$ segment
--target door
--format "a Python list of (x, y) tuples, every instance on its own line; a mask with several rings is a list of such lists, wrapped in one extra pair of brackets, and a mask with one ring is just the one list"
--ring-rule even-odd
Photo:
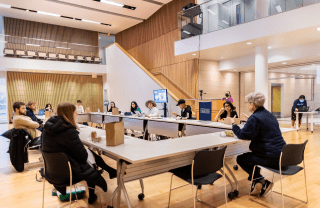
[(271, 89), (271, 97), (272, 101), (271, 106), (271, 111), (273, 115), (277, 118), (280, 118), (281, 116), (281, 85), (277, 86), (272, 86)]

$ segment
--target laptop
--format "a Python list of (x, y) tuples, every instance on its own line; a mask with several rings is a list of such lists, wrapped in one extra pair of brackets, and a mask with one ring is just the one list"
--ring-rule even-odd
[(38, 115), (40, 116), (44, 115), (45, 111), (45, 109), (39, 109), (39, 111)]
[(298, 112), (308, 112), (309, 111), (309, 107), (303, 106), (301, 106), (298, 108)]

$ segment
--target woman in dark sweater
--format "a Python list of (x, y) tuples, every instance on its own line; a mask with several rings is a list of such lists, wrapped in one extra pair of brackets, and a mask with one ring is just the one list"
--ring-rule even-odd
[[(106, 193), (107, 189), (107, 185), (105, 180), (97, 170), (92, 167), (94, 163), (98, 166), (109, 172), (109, 175), (111, 179), (116, 177), (116, 170), (106, 165), (102, 158), (91, 151), (86, 149), (85, 148), (79, 137), (78, 125), (75, 123), (77, 114), (75, 104), (65, 102), (58, 104), (57, 111), (57, 116), (52, 117), (46, 122), (42, 136), (42, 150), (45, 152), (55, 153), (59, 152), (66, 153), (71, 164), (73, 177), (74, 180), (84, 180), (87, 182), (89, 189), (89, 205), (95, 202), (97, 198), (96, 194), (94, 193), (95, 185), (100, 186)], [(66, 190), (65, 188), (56, 187), (56, 189), (64, 195)], [(95, 161), (88, 160), (88, 154), (94, 157)], [(59, 181), (64, 179), (59, 178)]]
[[(237, 157), (237, 162), (241, 167), (245, 171), (249, 174), (248, 180), (250, 180), (251, 182), (254, 165), (259, 165), (273, 167), (278, 167), (280, 155), (282, 150), (286, 144), (282, 136), (277, 119), (267, 110), (263, 107), (265, 102), (265, 96), (261, 93), (252, 93), (246, 96), (247, 110), (253, 113), (248, 119), (244, 127), (241, 129), (236, 124), (232, 123), (232, 129), (235, 135), (240, 139), (247, 140), (251, 140), (249, 148), (252, 152), (245, 153)], [(264, 179), (264, 178), (260, 173), (260, 168), (256, 167), (253, 178), (253, 185), (251, 188), (251, 194), (263, 196), (267, 194), (271, 189), (274, 184), (269, 181)]]
[(235, 109), (236, 109), (230, 101), (226, 101), (223, 105), (223, 107), (219, 112), (216, 117), (215, 116), (214, 122), (218, 122), (222, 120), (223, 119), (230, 117), (231, 118), (238, 118), (238, 115)]
[(108, 111), (108, 112), (112, 112), (112, 109), (115, 108), (116, 108), (115, 103), (113, 101), (110, 103), (110, 107)]

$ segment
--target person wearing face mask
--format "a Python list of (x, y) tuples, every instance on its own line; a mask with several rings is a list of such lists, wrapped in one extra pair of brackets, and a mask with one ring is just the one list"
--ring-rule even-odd
[[(296, 99), (293, 104), (292, 109), (291, 115), (292, 127), (294, 130), (294, 122), (295, 124), (297, 113), (296, 115), (295, 112), (297, 112), (299, 107), (305, 106), (306, 108), (307, 106), (307, 102), (304, 95), (300, 95), (299, 98), (300, 99)], [(302, 115), (302, 113), (299, 113), (298, 116), (299, 114), (299, 119), (298, 130), (300, 130)]]
[[(242, 129), (236, 124), (232, 123), (232, 130), (237, 137), (242, 140), (251, 140), (249, 148), (251, 151), (238, 156), (237, 157), (237, 162), (244, 171), (249, 175), (248, 180), (251, 181), (252, 177), (252, 173), (255, 165), (259, 165), (278, 168), (279, 164), (279, 161), (282, 150), (286, 144), (283, 138), (277, 119), (267, 110), (263, 107), (266, 99), (263, 93), (255, 92), (246, 96), (247, 110), (253, 113), (248, 119), (247, 122)], [(259, 167), (256, 167), (253, 176), (253, 184), (251, 188), (251, 195), (256, 195), (264, 196), (273, 188), (273, 183), (267, 180), (261, 175)]]
[(229, 102), (233, 103), (233, 97), (232, 99), (230, 91), (226, 91), (225, 96), (227, 97), (221, 99), (225, 101), (231, 101)]

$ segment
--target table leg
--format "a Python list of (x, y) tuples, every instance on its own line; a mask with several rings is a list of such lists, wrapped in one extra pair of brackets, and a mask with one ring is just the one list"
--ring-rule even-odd
[(119, 158), (117, 160), (117, 182), (118, 188), (117, 186), (118, 191), (117, 196), (117, 207), (120, 207), (121, 197), (121, 172), (122, 165)]
[(313, 134), (313, 113), (311, 113), (311, 131)]
[(225, 162), (224, 164), (225, 166), (228, 171), (232, 177), (236, 185), (236, 190), (238, 190), (239, 183), (238, 183), (237, 179), (231, 170)]
[(296, 114), (296, 130), (298, 131), (299, 118), (299, 114), (298, 113), (294, 113)]
[[(123, 161), (121, 167), (120, 180), (120, 184), (122, 188), (126, 201), (128, 208), (132, 208), (132, 206), (131, 206), (128, 194), (126, 190), (126, 188), (124, 184), (124, 175), (126, 167), (126, 163), (124, 162)], [(120, 207), (119, 205), (118, 207)]]
[(306, 126), (308, 130), (308, 113), (306, 113)]

